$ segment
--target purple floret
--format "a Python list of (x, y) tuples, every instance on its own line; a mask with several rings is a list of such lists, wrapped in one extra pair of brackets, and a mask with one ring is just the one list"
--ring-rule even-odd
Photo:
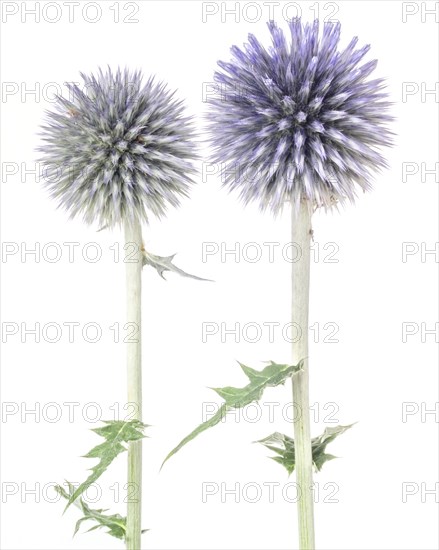
[(373, 173), (388, 166), (379, 148), (392, 145), (392, 134), (386, 124), (393, 119), (387, 112), (390, 104), (383, 79), (368, 79), (376, 66), (377, 60), (358, 65), (370, 47), (356, 48), (358, 37), (353, 38), (344, 51), (337, 51), (341, 27), (339, 23), (325, 22), (320, 37), (318, 20), (304, 25), (298, 17), (289, 22), (291, 38), (289, 44), (284, 33), (273, 20), (268, 23), (273, 45), (267, 50), (251, 33), (243, 49), (233, 46), (231, 62), (217, 62), (221, 69), (215, 73), (216, 93), (209, 98), (208, 128), (213, 148), (212, 162), (221, 163), (223, 183), (230, 189), (237, 190), (245, 204), (255, 201), (264, 209), (268, 208), (277, 214), (287, 201), (296, 205), (302, 200), (308, 200), (315, 206), (327, 207), (355, 199), (357, 189), (370, 190)]

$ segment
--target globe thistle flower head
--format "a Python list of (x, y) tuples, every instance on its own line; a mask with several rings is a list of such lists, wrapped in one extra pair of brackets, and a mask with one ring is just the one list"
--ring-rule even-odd
[(325, 22), (320, 37), (318, 20), (304, 25), (298, 17), (289, 22), (290, 42), (273, 20), (268, 23), (273, 45), (267, 50), (251, 33), (243, 50), (233, 45), (231, 62), (217, 62), (221, 69), (215, 73), (216, 93), (209, 97), (208, 128), (213, 149), (213, 161), (222, 165), (223, 183), (230, 189), (237, 189), (245, 204), (255, 200), (263, 209), (268, 208), (277, 214), (288, 200), (297, 206), (304, 199), (314, 206), (329, 207), (355, 198), (357, 189), (370, 190), (373, 172), (386, 167), (386, 162), (379, 151), (381, 147), (392, 145), (392, 134), (386, 124), (393, 119), (386, 112), (389, 106), (383, 79), (367, 79), (377, 65), (376, 59), (358, 66), (370, 46), (358, 48), (356, 36), (343, 51), (338, 51), (341, 27), (339, 23)]
[(74, 217), (81, 214), (86, 223), (96, 222), (103, 226), (110, 227), (125, 221), (147, 221), (147, 212), (160, 216), (164, 214), (168, 205), (178, 206), (180, 197), (187, 195), (195, 171), (191, 161), (196, 158), (192, 119), (185, 116), (182, 102), (175, 99), (164, 83), (157, 82), (151, 76), (143, 86), (141, 73), (117, 70), (114, 74), (109, 68), (105, 73), (100, 69), (97, 76), (81, 74), (83, 86), (68, 84), (70, 95), (68, 99), (58, 96), (54, 111), (49, 112), (41, 135), (46, 144), (38, 148), (43, 154), (41, 160), (46, 170), (45, 183), (52, 197)]

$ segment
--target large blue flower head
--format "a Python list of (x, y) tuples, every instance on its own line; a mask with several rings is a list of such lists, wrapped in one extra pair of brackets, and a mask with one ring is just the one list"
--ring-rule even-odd
[(141, 72), (118, 71), (114, 73), (109, 69), (106, 73), (100, 71), (96, 77), (81, 74), (84, 86), (69, 85), (70, 98), (58, 97), (55, 111), (48, 113), (48, 119), (42, 133), (45, 144), (38, 149), (45, 154), (42, 159), (48, 175), (45, 182), (51, 194), (73, 217), (80, 213), (87, 224), (95, 222), (108, 227), (135, 219), (146, 221), (148, 211), (160, 216), (164, 214), (167, 205), (178, 206), (180, 197), (187, 196), (194, 168), (191, 162), (195, 157), (193, 139), (194, 133), (191, 119), (183, 115), (184, 107), (164, 85), (150, 77), (143, 86)]
[(372, 173), (387, 166), (379, 147), (391, 145), (391, 133), (385, 125), (393, 118), (386, 113), (389, 105), (383, 79), (368, 80), (377, 63), (376, 59), (359, 66), (370, 46), (356, 49), (356, 36), (343, 51), (337, 51), (340, 35), (340, 23), (326, 22), (319, 37), (319, 22), (304, 24), (297, 18), (288, 22), (292, 40), (288, 43), (283, 31), (272, 20), (268, 24), (273, 44), (267, 51), (251, 33), (243, 50), (233, 45), (231, 62), (217, 62), (222, 70), (215, 73), (216, 93), (207, 100), (211, 108), (207, 116), (213, 149), (213, 161), (222, 164), (223, 181), (227, 187), (238, 190), (245, 203), (255, 201), (277, 213), (287, 201), (297, 205), (301, 200), (308, 200), (312, 205), (326, 207), (355, 198), (357, 189), (369, 190)]

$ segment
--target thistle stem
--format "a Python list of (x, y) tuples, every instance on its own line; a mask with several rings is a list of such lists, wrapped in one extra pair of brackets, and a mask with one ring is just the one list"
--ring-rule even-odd
[(303, 359), (303, 370), (293, 376), (293, 401), (298, 412), (294, 425), (296, 482), (299, 488), (298, 515), (300, 550), (311, 550), (315, 549), (312, 479), (312, 455), (310, 429), (309, 396), (308, 332), (309, 296), (310, 264), (310, 241), (312, 233), (311, 224), (311, 206), (308, 201), (303, 201), (297, 209), (293, 206), (292, 217), (292, 242), (298, 246), (298, 260), (292, 263), (292, 322), (300, 328), (300, 339), (293, 344), (293, 364), (297, 364)]
[[(132, 222), (125, 222), (125, 233), (126, 253), (126, 288), (127, 310), (127, 322), (133, 324), (137, 331), (127, 344), (127, 377), (128, 403), (134, 404), (135, 412), (133, 419), (142, 420), (142, 378), (141, 355), (141, 304), (142, 240), (140, 221), (136, 220)], [(126, 550), (141, 550), (141, 526), (142, 460), (142, 440), (128, 443), (128, 497), (126, 531)], [(132, 253), (134, 245), (136, 251)]]

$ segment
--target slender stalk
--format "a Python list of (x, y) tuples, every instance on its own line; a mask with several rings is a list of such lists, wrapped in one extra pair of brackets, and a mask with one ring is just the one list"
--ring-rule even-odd
[(303, 201), (297, 209), (293, 206), (292, 217), (292, 242), (297, 244), (300, 255), (297, 261), (292, 263), (292, 322), (301, 329), (300, 339), (293, 344), (293, 364), (297, 364), (300, 360), (304, 360), (303, 371), (293, 376), (293, 401), (297, 408), (298, 414), (294, 424), (296, 481), (299, 488), (298, 515), (300, 550), (311, 550), (315, 548), (312, 478), (312, 455), (310, 429), (309, 396), (308, 332), (310, 262), (311, 216), (311, 206), (307, 201)]
[[(133, 419), (142, 420), (142, 378), (141, 355), (141, 304), (142, 240), (140, 223), (136, 219), (135, 223), (125, 222), (126, 258), (126, 288), (127, 310), (127, 322), (133, 324), (138, 330), (127, 344), (127, 379), (128, 403), (134, 404), (135, 412)], [(142, 440), (130, 442), (128, 446), (128, 494), (127, 517), (126, 546), (127, 550), (141, 550), (141, 518), (142, 466)], [(132, 251), (135, 245), (136, 249), (133, 255)]]

